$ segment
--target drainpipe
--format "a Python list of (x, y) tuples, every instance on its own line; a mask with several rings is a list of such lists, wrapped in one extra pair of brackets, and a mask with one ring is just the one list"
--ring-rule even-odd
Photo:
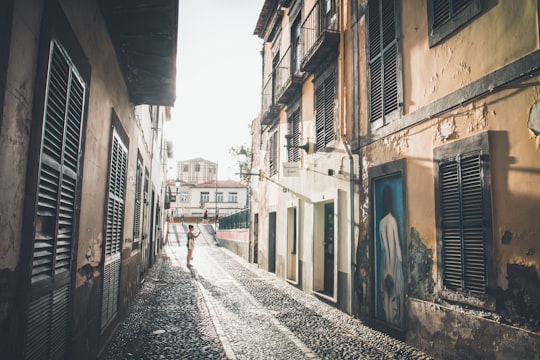
[(354, 305), (356, 302), (356, 293), (355, 289), (356, 277), (356, 266), (355, 259), (356, 261), (355, 236), (355, 200), (354, 202), (355, 195), (354, 191), (355, 187), (354, 182), (355, 179), (354, 174), (354, 160), (352, 152), (348, 143), (344, 138), (343, 142), (349, 158), (350, 168), (350, 177), (349, 175), (350, 188), (349, 192), (350, 198), (350, 211), (351, 215), (350, 226), (350, 232), (351, 236), (350, 243), (350, 289), (351, 293), (350, 304), (350, 312), (352, 316), (353, 314)]

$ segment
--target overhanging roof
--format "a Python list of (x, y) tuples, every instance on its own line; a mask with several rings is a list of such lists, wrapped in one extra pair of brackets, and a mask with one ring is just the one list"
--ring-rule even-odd
[(144, 104), (168, 106), (173, 106), (176, 98), (176, 67), (177, 45), (178, 15), (178, 0), (100, 0), (99, 3), (115, 48), (129, 92), (130, 99), (135, 105)]

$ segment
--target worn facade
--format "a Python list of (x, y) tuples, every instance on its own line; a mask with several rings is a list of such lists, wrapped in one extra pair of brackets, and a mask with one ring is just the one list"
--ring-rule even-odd
[[(170, 119), (169, 107), (174, 103), (174, 85), (177, 23), (178, 2), (152, 0), (127, 3), (117, 1), (9, 0), (1, 2), (2, 30), (0, 34), (0, 145), (1, 197), (0, 223), (5, 230), (0, 242), (0, 352), (7, 358), (63, 358), (94, 359), (106, 343), (130, 303), (161, 247), (165, 224), (163, 214), (166, 173), (166, 158), (173, 156), (162, 131), (164, 121)], [(146, 27), (140, 28), (141, 9), (145, 10)]]
[(255, 31), (263, 40), (263, 83), (261, 116), (253, 123), (252, 170), (261, 170), (260, 180), (251, 182), (252, 235), (251, 258), (268, 270), (341, 309), (350, 313), (355, 302), (352, 283), (354, 272), (351, 266), (355, 245), (353, 218), (358, 202), (351, 191), (357, 182), (353, 169), (358, 168), (345, 135), (347, 130), (343, 110), (343, 73), (346, 63), (340, 54), (344, 33), (341, 25), (339, 4), (334, 1), (265, 1)]
[[(264, 79), (273, 90), (263, 87), (263, 109), (253, 128), (253, 168), (265, 169), (264, 180), (252, 183), (251, 259), (307, 291), (320, 292), (320, 269), (328, 269), (326, 244), (333, 244), (335, 295), (321, 298), (438, 358), (537, 358), (540, 353), (540, 295), (537, 214), (540, 209), (540, 172), (538, 103), (539, 7), (537, 0), (522, 1), (340, 0), (334, 1), (266, 1), (259, 17), (255, 33), (265, 40), (263, 60)], [(290, 86), (298, 86), (284, 98), (280, 96), (280, 60), (290, 44), (292, 53), (299, 43), (299, 72), (291, 71)], [(317, 36), (316, 49), (308, 50), (312, 28), (333, 30)], [(325, 26), (308, 26), (311, 10), (320, 7), (318, 18)], [(283, 138), (289, 133), (290, 146), (308, 145), (296, 156)], [(310, 58), (317, 53), (325, 54), (315, 66)], [(332, 218), (335, 228), (328, 233), (326, 223)], [(328, 29), (335, 15), (337, 28)], [(293, 237), (298, 247), (289, 247)], [(295, 176), (284, 176), (292, 168)]]

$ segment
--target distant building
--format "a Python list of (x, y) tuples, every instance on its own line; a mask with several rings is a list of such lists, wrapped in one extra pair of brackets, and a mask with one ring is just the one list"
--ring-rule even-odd
[(218, 164), (201, 158), (194, 158), (194, 159), (179, 161), (177, 163), (177, 179), (188, 184), (199, 184), (204, 183), (209, 181), (213, 181), (217, 180)]
[(240, 210), (245, 209), (248, 205), (248, 190), (247, 186), (240, 182), (231, 180), (219, 181), (211, 181), (195, 185), (189, 184), (185, 182), (180, 182), (177, 189), (174, 181), (170, 180), (169, 186), (173, 195), (171, 200), (170, 215), (174, 217), (183, 217), (191, 221), (197, 221), (202, 219), (203, 214), (206, 208), (208, 213), (209, 221), (214, 223), (216, 213), (219, 216), (225, 216)]

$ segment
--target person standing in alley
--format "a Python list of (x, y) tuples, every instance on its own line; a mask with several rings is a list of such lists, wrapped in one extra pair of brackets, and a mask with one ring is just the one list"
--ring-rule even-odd
[(205, 209), (203, 215), (203, 223), (208, 223), (208, 211), (209, 210)]
[(195, 243), (195, 239), (201, 234), (200, 231), (195, 235), (194, 231), (194, 227), (193, 225), (189, 225), (189, 229), (187, 238), (187, 243), (188, 251), (186, 261), (188, 267), (192, 267), (191, 266), (190, 262), (193, 256), (193, 254)]

